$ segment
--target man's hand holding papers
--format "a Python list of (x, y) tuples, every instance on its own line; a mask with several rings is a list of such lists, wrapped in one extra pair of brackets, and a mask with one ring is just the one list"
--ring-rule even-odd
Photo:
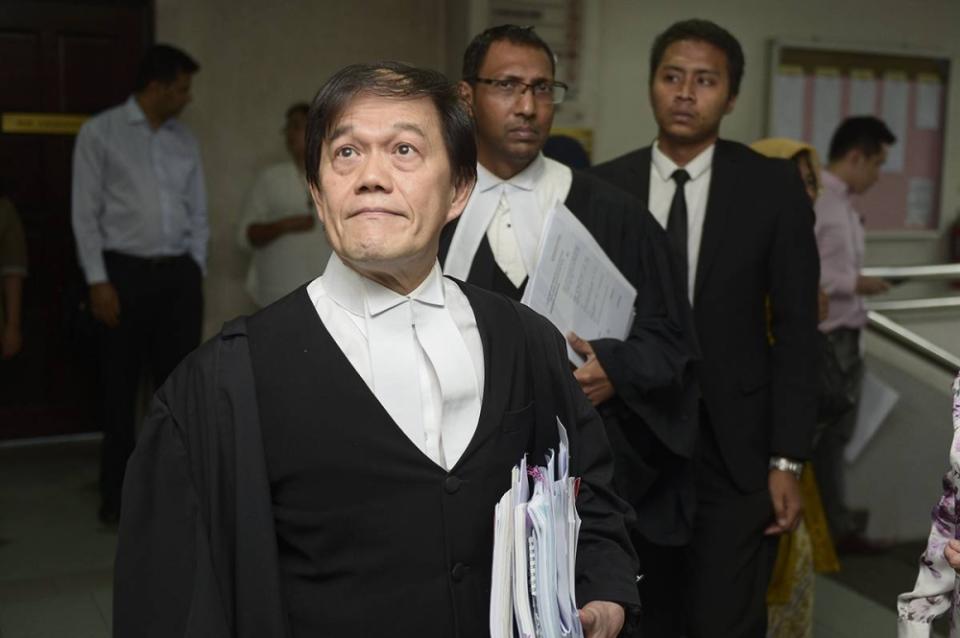
[(605, 601), (594, 601), (585, 605), (579, 612), (585, 638), (614, 638), (620, 633), (625, 621), (625, 612), (623, 607), (616, 603)]
[[(564, 334), (574, 332), (588, 339), (612, 338), (621, 340), (626, 339), (634, 318), (634, 307), (637, 291), (605, 253), (589, 232), (563, 204), (557, 204), (547, 216), (538, 252), (538, 260), (525, 288), (522, 302), (548, 319)], [(569, 346), (567, 355), (578, 367), (585, 364), (584, 356)]]
[(614, 386), (596, 356), (593, 348), (589, 341), (582, 339), (572, 331), (567, 337), (568, 343), (575, 352), (587, 361), (575, 370), (574, 376), (593, 406), (597, 406), (613, 397), (616, 393)]

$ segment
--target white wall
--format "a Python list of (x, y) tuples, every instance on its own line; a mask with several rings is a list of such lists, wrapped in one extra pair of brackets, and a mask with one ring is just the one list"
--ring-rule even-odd
[(205, 336), (215, 333), (225, 320), (252, 308), (243, 288), (247, 258), (235, 247), (233, 226), (247, 189), (258, 168), (285, 155), (280, 132), (286, 107), (297, 100), (309, 100), (329, 75), (346, 64), (388, 58), (442, 69), (445, 53), (444, 3), (439, 0), (355, 0), (351, 2), (317, 2), (309, 0), (195, 0), (156, 0), (156, 40), (184, 48), (201, 63), (201, 71), (194, 77), (194, 100), (182, 116), (200, 140), (207, 179), (211, 232), (209, 271), (205, 284)]

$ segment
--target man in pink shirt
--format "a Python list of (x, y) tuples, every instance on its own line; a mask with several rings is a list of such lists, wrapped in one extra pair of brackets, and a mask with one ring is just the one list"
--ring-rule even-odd
[(865, 245), (862, 218), (853, 205), (851, 196), (864, 193), (876, 182), (890, 146), (897, 139), (882, 121), (872, 116), (859, 116), (845, 119), (836, 130), (830, 144), (828, 165), (822, 174), (822, 190), (815, 204), (816, 220), (815, 230), (821, 263), (821, 286), (829, 297), (829, 314), (819, 326), (832, 343), (838, 362), (846, 377), (847, 391), (852, 400), (850, 408), (820, 424), (820, 435), (815, 444), (813, 461), (829, 526), (840, 551), (870, 550), (872, 546), (864, 539), (845, 503), (843, 453), (855, 424), (863, 370), (860, 334), (868, 319), (863, 297), (886, 292), (890, 284), (882, 279), (861, 275)]

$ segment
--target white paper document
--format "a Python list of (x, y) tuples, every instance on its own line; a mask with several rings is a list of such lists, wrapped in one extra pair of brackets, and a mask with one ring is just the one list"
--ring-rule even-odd
[(942, 101), (942, 86), (937, 80), (918, 81), (915, 85), (916, 89), (915, 127), (919, 130), (936, 130), (940, 128), (940, 109)]
[(907, 213), (906, 221), (907, 227), (928, 229), (932, 225), (934, 209), (934, 192), (933, 181), (927, 178), (913, 177), (908, 180)]
[(841, 119), (841, 89), (842, 83), (840, 75), (819, 71), (814, 79), (813, 121), (812, 144), (822, 158), (828, 157), (829, 144), (835, 130)]
[[(544, 227), (536, 266), (526, 285), (522, 302), (551, 321), (564, 336), (573, 331), (583, 339), (590, 340), (601, 338), (626, 339), (633, 320), (636, 290), (606, 255), (589, 232), (563, 204), (559, 203), (548, 214)], [(576, 365), (582, 365), (585, 360), (568, 346), (568, 356)]]
[(847, 116), (860, 116), (865, 115), (874, 116), (876, 111), (877, 82), (870, 71), (859, 73), (857, 77), (851, 77), (849, 88), (849, 104)]
[(890, 146), (886, 161), (881, 170), (885, 173), (899, 173), (904, 170), (905, 162), (905, 152), (908, 130), (908, 99), (910, 86), (906, 79), (902, 79), (898, 76), (891, 77), (887, 76), (884, 80), (882, 111), (881, 117), (896, 137), (896, 142)]
[(775, 76), (774, 83), (774, 98), (772, 106), (772, 136), (803, 140), (804, 118), (803, 112), (805, 101), (806, 77), (801, 73), (780, 73)]
[(505, 493), (495, 508), (495, 527), (489, 626), (491, 638), (584, 638), (575, 598), (575, 562), (580, 523), (575, 504), (580, 479), (569, 476), (569, 446), (565, 430), (558, 420), (560, 436), (558, 450), (549, 450), (546, 466), (528, 467), (525, 456), (512, 471), (511, 489)]
[(853, 463), (876, 433), (899, 399), (899, 393), (868, 370), (864, 375), (855, 426), (850, 440), (844, 449), (844, 457), (847, 463)]

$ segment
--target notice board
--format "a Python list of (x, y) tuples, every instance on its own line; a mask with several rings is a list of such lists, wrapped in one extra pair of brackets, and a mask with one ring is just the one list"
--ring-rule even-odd
[(840, 46), (798, 45), (776, 41), (772, 45), (767, 124), (767, 136), (800, 139), (813, 145), (826, 163), (831, 136), (839, 123), (848, 116), (873, 115), (883, 120), (898, 139), (891, 148), (879, 181), (865, 194), (856, 198), (856, 208), (864, 215), (867, 231), (935, 230), (938, 226), (940, 210), (946, 105), (949, 77), (949, 60), (943, 56), (865, 51)]

